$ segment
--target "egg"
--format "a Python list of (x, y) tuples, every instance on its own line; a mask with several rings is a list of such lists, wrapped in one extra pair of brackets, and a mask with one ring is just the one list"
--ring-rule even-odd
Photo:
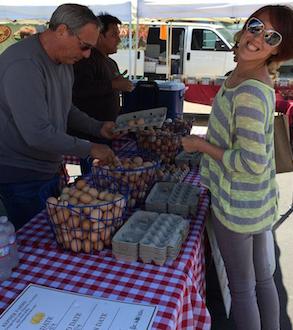
[(84, 192), (88, 193), (91, 188), (87, 183), (81, 190)]
[(72, 237), (70, 233), (71, 232), (65, 231), (63, 231), (62, 234), (63, 242), (67, 242), (71, 241)]
[(105, 242), (105, 241), (109, 239), (111, 234), (111, 227), (105, 227), (105, 229), (104, 230), (100, 232), (101, 238), (101, 240)]
[(79, 216), (75, 215), (73, 215), (67, 220), (67, 224), (69, 228), (77, 228), (79, 225), (80, 221)]
[(86, 219), (82, 221), (81, 226), (84, 231), (90, 231), (91, 227), (91, 221)]
[(104, 243), (100, 240), (95, 242), (94, 243), (94, 249), (98, 251), (99, 251), (103, 250), (104, 246)]
[(145, 122), (144, 118), (140, 118), (136, 120), (136, 124), (139, 125), (144, 125), (145, 123)]
[(136, 125), (136, 124), (135, 120), (129, 120), (127, 123), (129, 127), (132, 127)]
[(119, 207), (115, 206), (112, 210), (113, 215), (115, 219), (120, 218), (122, 216), (123, 210)]
[(92, 188), (91, 187), (88, 191), (88, 195), (89, 194), (95, 199), (98, 197), (99, 193), (97, 190), (98, 189)]
[(100, 238), (100, 233), (98, 232), (92, 232), (88, 233), (88, 240), (89, 240), (94, 243), (95, 242), (97, 242)]
[(69, 204), (72, 205), (76, 205), (78, 203), (78, 199), (75, 197), (70, 197), (68, 201)]
[(85, 180), (81, 179), (80, 179), (75, 183), (76, 188), (79, 189), (83, 189), (83, 187), (87, 185), (87, 182)]
[(86, 193), (83, 193), (80, 197), (80, 199), (79, 199), (82, 203), (89, 204), (92, 202), (93, 198), (90, 194)]
[(68, 187), (64, 187), (62, 190), (62, 194), (69, 194), (70, 190), (70, 188)]
[(81, 240), (77, 239), (72, 239), (71, 242), (70, 246), (71, 246), (72, 251), (76, 252), (80, 252), (80, 251), (82, 247), (82, 245)]
[(82, 244), (82, 248), (85, 253), (90, 253), (92, 249), (92, 244), (90, 240), (86, 239), (84, 240), (83, 240)]
[(102, 218), (103, 214), (102, 210), (97, 208), (97, 209), (92, 210), (90, 216), (91, 219), (97, 219), (97, 220)]
[(76, 198), (77, 199), (81, 198), (80, 197), (83, 193), (83, 191), (81, 190), (76, 190), (72, 193), (72, 197)]
[(47, 207), (50, 208), (54, 209), (58, 203), (58, 200), (54, 197), (49, 197), (46, 202), (47, 202)]

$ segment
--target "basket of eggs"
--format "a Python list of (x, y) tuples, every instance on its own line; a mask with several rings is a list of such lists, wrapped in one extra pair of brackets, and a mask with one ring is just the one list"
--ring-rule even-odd
[(91, 254), (111, 246), (111, 239), (113, 235), (124, 223), (126, 206), (128, 199), (128, 188), (127, 184), (123, 182), (119, 182), (115, 179), (108, 177), (105, 179), (98, 176), (94, 178), (90, 176), (76, 178), (74, 182), (67, 186), (62, 185), (60, 179), (56, 179), (43, 186), (40, 191), (40, 197), (46, 205), (46, 209), (48, 214), (48, 219), (58, 245), (66, 250), (70, 250), (77, 253), (82, 252)]
[(126, 184), (129, 188), (129, 199), (127, 205), (129, 209), (137, 207), (143, 203), (148, 192), (152, 186), (156, 179), (156, 170), (159, 165), (156, 155), (148, 153), (128, 152), (118, 157), (115, 163), (102, 166), (97, 165), (92, 167), (92, 171), (93, 177), (112, 177)]

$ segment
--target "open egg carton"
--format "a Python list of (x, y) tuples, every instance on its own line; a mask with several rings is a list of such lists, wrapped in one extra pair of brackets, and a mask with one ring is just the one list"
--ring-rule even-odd
[(181, 217), (173, 214), (170, 214), (141, 211), (137, 211), (131, 216), (127, 222), (114, 236), (112, 242), (112, 247), (113, 255), (118, 259), (126, 261), (135, 261), (139, 259), (145, 263), (149, 263), (153, 262), (158, 265), (162, 265), (169, 259), (173, 260), (176, 259), (180, 251), (182, 244), (188, 236), (189, 228), (189, 222)]
[(164, 164), (159, 168), (158, 168), (156, 173), (157, 175), (158, 181), (177, 182), (182, 182), (190, 170), (189, 166), (185, 164), (181, 164), (177, 165), (173, 164)]
[(193, 216), (196, 214), (200, 191), (200, 189), (188, 183), (175, 183), (157, 182), (152, 189), (147, 198), (145, 203), (145, 207), (147, 211), (167, 212), (170, 213), (185, 216), (183, 217)]
[(123, 114), (118, 116), (116, 120), (116, 127), (114, 128), (114, 132), (118, 132), (122, 133), (129, 132), (135, 132), (138, 130), (143, 130), (149, 128), (161, 128), (166, 118), (167, 108), (165, 107), (161, 107), (159, 108), (155, 108), (144, 110)]
[(185, 164), (191, 167), (194, 167), (199, 166), (201, 160), (202, 154), (203, 153), (198, 152), (188, 153), (184, 151), (181, 151), (175, 158), (175, 164), (179, 166)]

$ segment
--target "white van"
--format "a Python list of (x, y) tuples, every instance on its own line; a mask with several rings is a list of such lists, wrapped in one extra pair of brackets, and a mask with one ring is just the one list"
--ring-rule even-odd
[[(222, 25), (209, 23), (176, 23), (172, 24), (172, 43), (171, 66), (171, 75), (176, 74), (193, 77), (207, 77), (224, 76), (236, 66), (233, 60), (233, 53), (231, 50), (233, 46), (233, 36), (229, 30)], [(166, 41), (160, 39), (160, 24), (149, 25), (146, 46), (144, 50), (139, 50), (137, 56), (137, 75), (147, 77), (152, 80), (157, 79), (165, 79), (167, 74), (166, 57)], [(112, 56), (118, 63), (121, 72), (128, 67), (129, 50), (120, 50)], [(134, 73), (134, 50), (132, 50), (133, 54), (132, 67)]]
[[(181, 74), (185, 76), (198, 77), (207, 77), (224, 76), (236, 66), (233, 60), (233, 52), (231, 51), (234, 43), (232, 34), (222, 25), (213, 24), (195, 23), (186, 25), (186, 23), (173, 23), (172, 32), (171, 74)], [(148, 33), (147, 44), (145, 52), (145, 68), (144, 66), (145, 75), (154, 78), (164, 78), (160, 75), (166, 75), (167, 71), (166, 64), (166, 40), (160, 40), (160, 26), (151, 26)]]

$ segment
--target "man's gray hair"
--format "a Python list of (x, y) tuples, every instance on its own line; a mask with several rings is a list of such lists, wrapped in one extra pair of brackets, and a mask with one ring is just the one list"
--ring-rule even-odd
[(60, 24), (65, 24), (68, 28), (73, 34), (77, 33), (82, 27), (89, 23), (96, 24), (97, 28), (101, 29), (102, 25), (100, 21), (90, 9), (86, 6), (81, 5), (77, 4), (63, 4), (59, 6), (55, 10), (52, 15), (49, 24), (49, 29), (55, 31)]

